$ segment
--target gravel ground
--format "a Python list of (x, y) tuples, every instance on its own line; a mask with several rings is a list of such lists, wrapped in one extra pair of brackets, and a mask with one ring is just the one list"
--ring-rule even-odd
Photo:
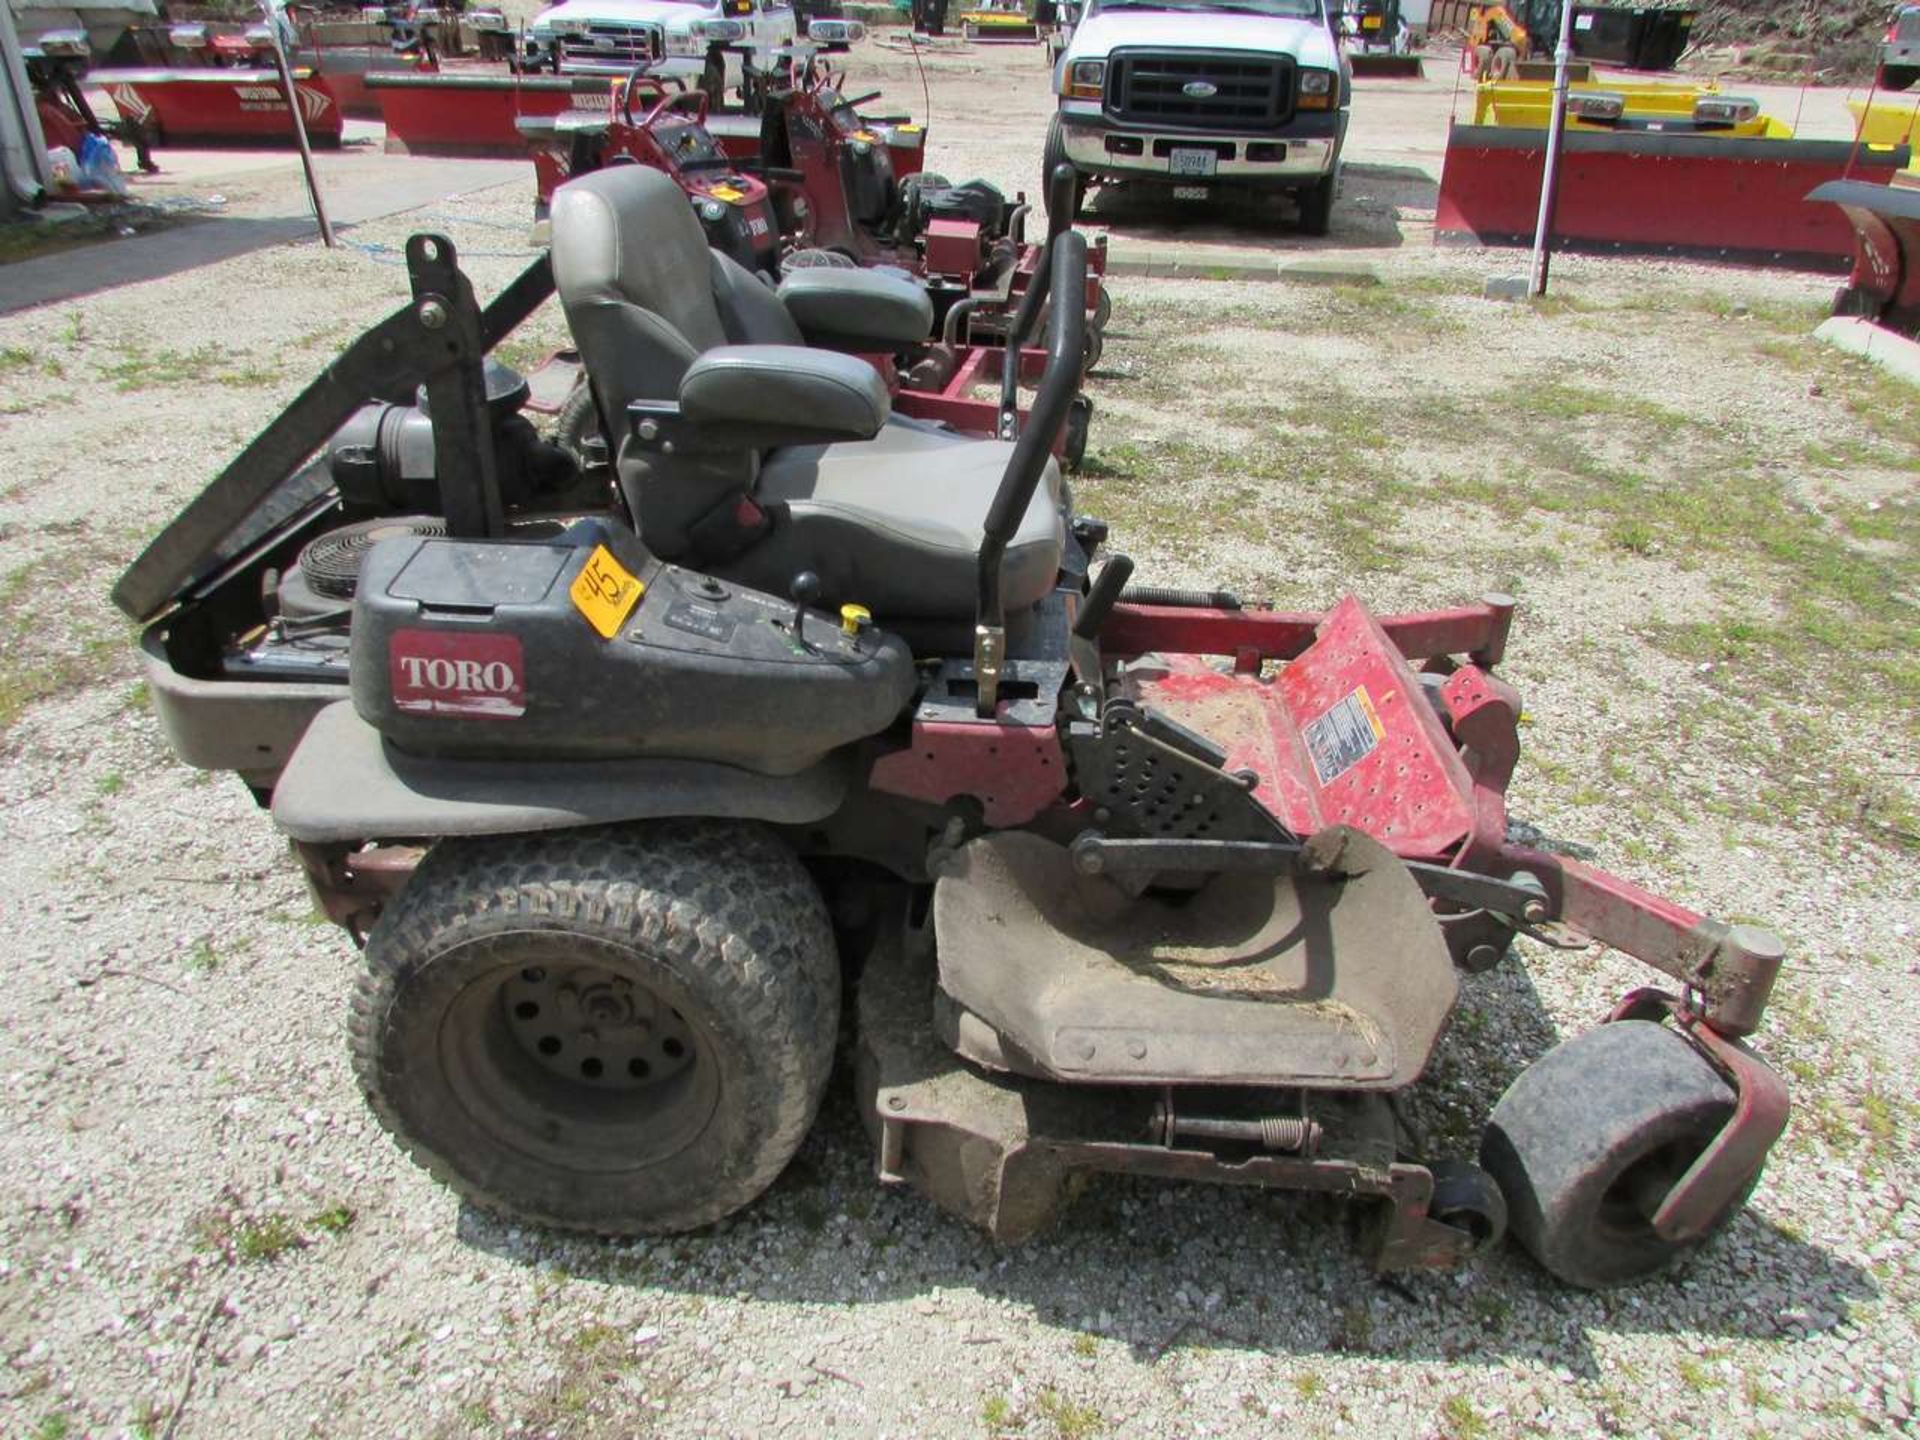
[[(1723, 473), (1787, 496), (1799, 525), (1885, 563), (1881, 608), (1913, 634), (1914, 558), (1915, 417), (1862, 371), (1795, 346), (1829, 287), (1823, 279), (1639, 262), (1565, 261), (1556, 305), (1526, 313), (1477, 300), (1477, 275), (1512, 266), (1428, 249), (1419, 137), (1370, 136), (1332, 243), (1381, 267), (1378, 291), (1126, 281), (1117, 290), (1085, 498), (1156, 579), (1225, 579), (1288, 604), (1317, 604), (1352, 586), (1384, 608), (1446, 603), (1498, 585), (1524, 602), (1508, 671), (1529, 705), (1516, 813), (1694, 907), (1776, 922), (1795, 956), (1762, 1044), (1795, 1084), (1799, 1115), (1745, 1214), (1676, 1277), (1602, 1297), (1565, 1292), (1512, 1252), (1459, 1276), (1378, 1280), (1359, 1259), (1338, 1205), (1200, 1188), (1101, 1181), (1049, 1237), (1003, 1252), (909, 1194), (880, 1189), (843, 1080), (796, 1162), (757, 1206), (704, 1235), (615, 1246), (558, 1242), (469, 1212), (404, 1161), (364, 1111), (346, 1063), (342, 1021), (356, 956), (311, 914), (297, 871), (241, 787), (173, 764), (104, 591), (134, 550), (352, 333), (399, 302), (405, 279), (381, 251), (425, 223), (453, 235), (483, 295), (518, 268), (529, 191), (509, 186), (353, 231), (357, 249), (284, 248), (0, 322), (0, 918), (12, 935), (16, 977), (0, 999), (0, 1434), (164, 1436), (874, 1433), (895, 1435), (1848, 1434), (1912, 1428), (1920, 1347), (1920, 1159), (1915, 1153), (1920, 887), (1906, 825), (1920, 764), (1911, 703), (1852, 676), (1885, 658), (1838, 633), (1796, 684), (1751, 688), (1768, 656), (1701, 659), (1680, 642), (1690, 618), (1759, 624), (1830, 580), (1789, 543), (1761, 555), (1710, 528), (1636, 538), (1618, 513), (1565, 502), (1598, 465), (1612, 481), (1712, 497)], [(1512, 1073), (1639, 978), (1624, 960), (1529, 949), (1518, 965), (1469, 981), (1421, 1111), (1435, 1135), (1463, 1143)], [(1004, 87), (980, 83), (1001, 60), (956, 51), (934, 59), (935, 166), (1026, 184), (1046, 99), (1026, 60)], [(1128, 227), (1197, 245), (1296, 244), (1246, 218)], [(868, 50), (894, 98), (904, 62)]]

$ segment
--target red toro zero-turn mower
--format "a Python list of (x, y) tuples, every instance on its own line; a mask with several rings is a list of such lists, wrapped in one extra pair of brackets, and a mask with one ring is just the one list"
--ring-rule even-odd
[[(441, 237), (409, 242), (412, 300), (353, 344), (165, 530), (120, 580), (167, 736), (189, 764), (238, 771), (292, 842), (323, 908), (367, 951), (348, 1020), (357, 1073), (375, 1112), (411, 1155), (473, 1203), (532, 1224), (607, 1235), (698, 1228), (751, 1203), (791, 1158), (820, 1105), (850, 992), (860, 1095), (883, 1181), (908, 1183), (1007, 1241), (1038, 1231), (1091, 1170), (1323, 1191), (1374, 1203), (1383, 1267), (1453, 1265), (1514, 1234), (1551, 1271), (1574, 1285), (1605, 1286), (1656, 1272), (1729, 1223), (1785, 1122), (1784, 1088), (1749, 1047), (1782, 958), (1771, 934), (1706, 918), (1581, 863), (1509, 841), (1503, 793), (1517, 757), (1517, 696), (1497, 675), (1513, 606), (1502, 597), (1432, 613), (1376, 616), (1354, 597), (1311, 615), (1241, 608), (1228, 596), (1135, 591), (1100, 522), (1074, 512), (1048, 444), (1079, 384), (1086, 314), (1052, 305), (1032, 422), (1013, 440), (967, 439), (899, 420), (865, 352), (929, 309), (924, 290), (865, 271), (805, 271), (782, 298), (708, 244), (678, 188), (655, 170), (623, 165), (578, 178), (555, 193), (551, 252), (482, 309)], [(1509, 962), (1517, 934), (1572, 948), (1608, 943), (1668, 976), (1526, 1068), (1492, 1111), (1477, 1162), (1418, 1155), (1393, 1098), (1420, 1082), (1467, 971)], [(623, 419), (614, 465), (575, 474), (514, 424), (523, 386), (483, 357), (556, 288), (603, 412)], [(1012, 328), (1017, 351), (1051, 294), (1082, 294), (1088, 246), (1071, 230), (1054, 234)]]
[[(635, 70), (615, 93), (611, 115), (573, 112), (518, 121), (533, 150), (536, 178), (536, 217), (545, 218), (555, 189), (569, 178), (622, 162), (646, 165), (670, 176), (687, 196), (713, 248), (771, 280), (792, 269), (861, 266), (911, 275), (927, 289), (938, 335), (901, 352), (874, 356), (899, 413), (978, 435), (1007, 435), (1008, 396), (1037, 380), (1047, 357), (1039, 346), (1021, 354), (1017, 376), (1004, 374), (1003, 336), (1040, 248), (1023, 240), (1028, 208), (1022, 199), (1009, 208), (998, 191), (977, 181), (960, 187), (916, 174), (896, 186), (891, 155), (904, 152), (917, 169), (919, 145), (898, 146), (876, 131), (853, 132), (840, 150), (809, 141), (798, 147), (805, 166), (774, 165), (729, 151), (713, 131), (705, 97)], [(769, 103), (767, 133), (816, 135), (832, 121), (817, 85), (776, 90)], [(589, 389), (580, 384), (562, 404), (555, 437), (576, 450), (603, 432)], [(922, 240), (884, 245), (852, 220), (850, 194), (893, 197), (869, 208), (897, 233), (918, 234)], [(1092, 401), (1077, 395), (1057, 447), (1068, 466), (1077, 466), (1085, 450)], [(1090, 284), (1087, 369), (1096, 364), (1110, 303), (1096, 276)], [(865, 248), (813, 245), (821, 237), (859, 238)], [(807, 66), (800, 78), (815, 81), (826, 72)], [(792, 147), (779, 140), (775, 151), (793, 159)], [(809, 228), (817, 217), (829, 217), (825, 229)], [(984, 218), (954, 219), (962, 209)]]

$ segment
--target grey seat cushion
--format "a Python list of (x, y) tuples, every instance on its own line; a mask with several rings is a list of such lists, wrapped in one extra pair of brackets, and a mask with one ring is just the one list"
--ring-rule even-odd
[(868, 439), (881, 429), (890, 414), (887, 387), (871, 364), (850, 355), (786, 345), (737, 345), (708, 350), (689, 367), (678, 392), (681, 412), (688, 419), (716, 429), (730, 426), (743, 434), (757, 427), (785, 429), (788, 439), (806, 437)]
[[(984, 520), (1014, 447), (1011, 443), (975, 440), (890, 421), (872, 441), (779, 449), (770, 454), (761, 472), (755, 497), (777, 517), (774, 532), (726, 568), (732, 578), (781, 595), (799, 570), (813, 570), (823, 580), (823, 604), (864, 604), (882, 626), (895, 619), (963, 619), (973, 617)], [(1059, 468), (1051, 461), (1005, 556), (1002, 591), (1009, 611), (1036, 603), (1054, 586), (1066, 540)]]

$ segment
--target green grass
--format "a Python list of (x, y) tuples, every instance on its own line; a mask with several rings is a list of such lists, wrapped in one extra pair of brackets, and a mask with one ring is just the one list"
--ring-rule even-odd
[(71, 567), (64, 558), (46, 557), (24, 564), (0, 581), (0, 740), (4, 738), (29, 706), (97, 682), (129, 659), (124, 631), (100, 624), (94, 613), (78, 607), (87, 601), (74, 595)]
[(33, 1440), (65, 1440), (75, 1433), (72, 1419), (64, 1413), (56, 1412), (44, 1415), (31, 1432)]
[(99, 368), (100, 377), (113, 383), (119, 391), (131, 393), (156, 388), (185, 386), (256, 387), (272, 385), (280, 379), (284, 368), (276, 362), (265, 362), (215, 344), (204, 344), (187, 351), (171, 348), (149, 349), (141, 345), (125, 344), (119, 347), (119, 358)]

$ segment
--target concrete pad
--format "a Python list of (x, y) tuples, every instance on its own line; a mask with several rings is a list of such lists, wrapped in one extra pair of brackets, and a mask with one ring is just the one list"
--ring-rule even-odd
[(1483, 298), (1509, 302), (1525, 302), (1529, 297), (1531, 289), (1531, 277), (1515, 275), (1487, 277), (1483, 285)]
[(1278, 279), (1290, 283), (1320, 286), (1378, 286), (1383, 282), (1376, 266), (1363, 261), (1326, 257), (1317, 257), (1285, 263), (1279, 267)]
[(1110, 243), (1107, 272), (1110, 276), (1270, 281), (1278, 278), (1278, 262), (1273, 254), (1254, 251), (1210, 250), (1187, 247), (1146, 246), (1123, 243)]
[[(298, 213), (236, 214), (186, 221), (165, 229), (40, 256), (5, 266), (0, 290), (0, 314), (63, 301), (105, 289), (138, 283), (229, 259), (264, 247), (316, 238), (317, 226), (302, 197)], [(527, 161), (418, 160), (370, 156), (359, 167), (323, 167), (321, 190), (336, 230), (509, 181), (530, 181)], [(298, 167), (298, 157), (283, 157), (275, 163)]]
[(1835, 316), (1823, 321), (1815, 330), (1816, 337), (1846, 352), (1867, 358), (1909, 384), (1920, 386), (1920, 343), (1879, 326), (1866, 318)]

